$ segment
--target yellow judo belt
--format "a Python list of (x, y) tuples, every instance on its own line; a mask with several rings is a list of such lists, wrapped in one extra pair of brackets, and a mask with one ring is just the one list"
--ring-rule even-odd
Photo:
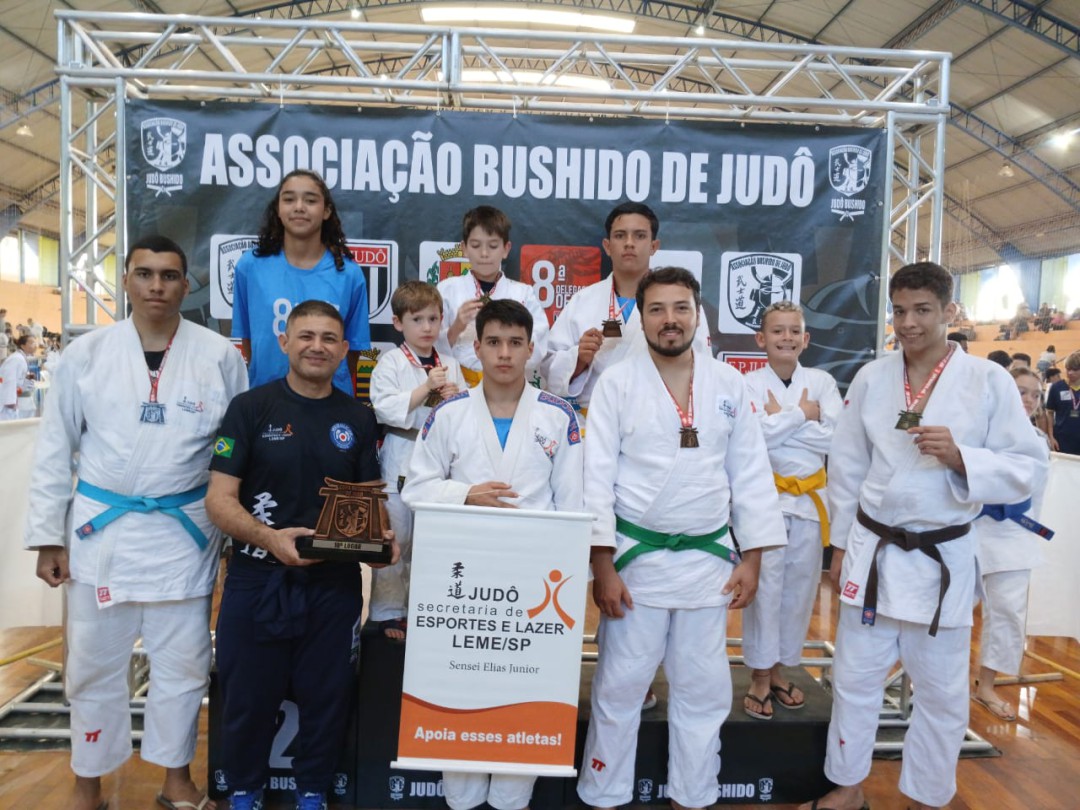
[(722, 558), (733, 564), (738, 564), (739, 558), (735, 551), (717, 542), (729, 532), (727, 524), (705, 535), (670, 534), (646, 529), (616, 515), (616, 531), (637, 541), (636, 545), (626, 551), (615, 562), (616, 571), (620, 571), (631, 561), (642, 554), (666, 548), (675, 551), (698, 549)]
[(830, 525), (827, 511), (824, 503), (817, 491), (825, 487), (827, 480), (824, 466), (812, 475), (804, 478), (799, 478), (795, 476), (782, 476), (774, 472), (774, 479), (778, 492), (795, 496), (808, 495), (812, 501), (817, 511), (819, 519), (823, 546), (830, 546)]

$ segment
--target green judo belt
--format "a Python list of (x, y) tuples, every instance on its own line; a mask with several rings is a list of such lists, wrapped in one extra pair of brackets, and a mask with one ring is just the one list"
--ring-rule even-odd
[(643, 554), (662, 549), (677, 551), (696, 549), (718, 556), (733, 564), (739, 564), (739, 558), (736, 552), (718, 542), (722, 538), (728, 534), (728, 526), (724, 525), (715, 531), (702, 535), (670, 534), (643, 528), (616, 515), (616, 531), (636, 541), (638, 544), (628, 550), (615, 561), (616, 571), (620, 571), (632, 560)]

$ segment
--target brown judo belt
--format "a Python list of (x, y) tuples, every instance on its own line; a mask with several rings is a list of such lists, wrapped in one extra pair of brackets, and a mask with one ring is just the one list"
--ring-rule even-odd
[(862, 620), (863, 624), (874, 625), (876, 618), (878, 583), (878, 554), (886, 545), (895, 545), (907, 552), (918, 550), (939, 564), (941, 574), (937, 606), (930, 626), (929, 635), (936, 637), (944, 598), (950, 583), (950, 573), (936, 545), (962, 537), (970, 530), (971, 523), (920, 532), (915, 532), (881, 523), (869, 517), (859, 505), (856, 516), (859, 523), (878, 537), (866, 583)]

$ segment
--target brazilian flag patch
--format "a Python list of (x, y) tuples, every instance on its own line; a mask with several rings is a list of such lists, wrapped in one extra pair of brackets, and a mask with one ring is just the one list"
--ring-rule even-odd
[(226, 458), (231, 458), (235, 444), (235, 439), (223, 436), (218, 436), (215, 442), (213, 451), (214, 455)]

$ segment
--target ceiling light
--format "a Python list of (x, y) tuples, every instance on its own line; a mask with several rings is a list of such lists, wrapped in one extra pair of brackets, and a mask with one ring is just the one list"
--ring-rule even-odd
[(1015, 173), (1013, 168), (1007, 160), (998, 171), (998, 176), (1004, 178), (1012, 178)]
[(695, 27), (695, 34), (699, 36), (703, 36), (705, 32), (705, 26), (700, 24)]
[(350, 11), (350, 15), (351, 19), (355, 20), (359, 20), (362, 16), (362, 12), (359, 8), (354, 6)]
[[(603, 78), (575, 74), (547, 75), (539, 71), (497, 71), (482, 69), (464, 69), (461, 73), (461, 81), (465, 83), (497, 83), (551, 86), (602, 91), (609, 92), (612, 88), (611, 83)], [(444, 81), (444, 75), (440, 70), (437, 75), (440, 81)]]
[(517, 7), (453, 6), (449, 7), (421, 7), (421, 15), (424, 23), (510, 23), (524, 25), (543, 25), (593, 29), (612, 33), (627, 34), (632, 33), (636, 24), (633, 19), (615, 16)]
[(23, 137), (30, 138), (34, 137), (34, 133), (28, 124), (24, 123), (18, 127), (16, 131), (16, 135)]

